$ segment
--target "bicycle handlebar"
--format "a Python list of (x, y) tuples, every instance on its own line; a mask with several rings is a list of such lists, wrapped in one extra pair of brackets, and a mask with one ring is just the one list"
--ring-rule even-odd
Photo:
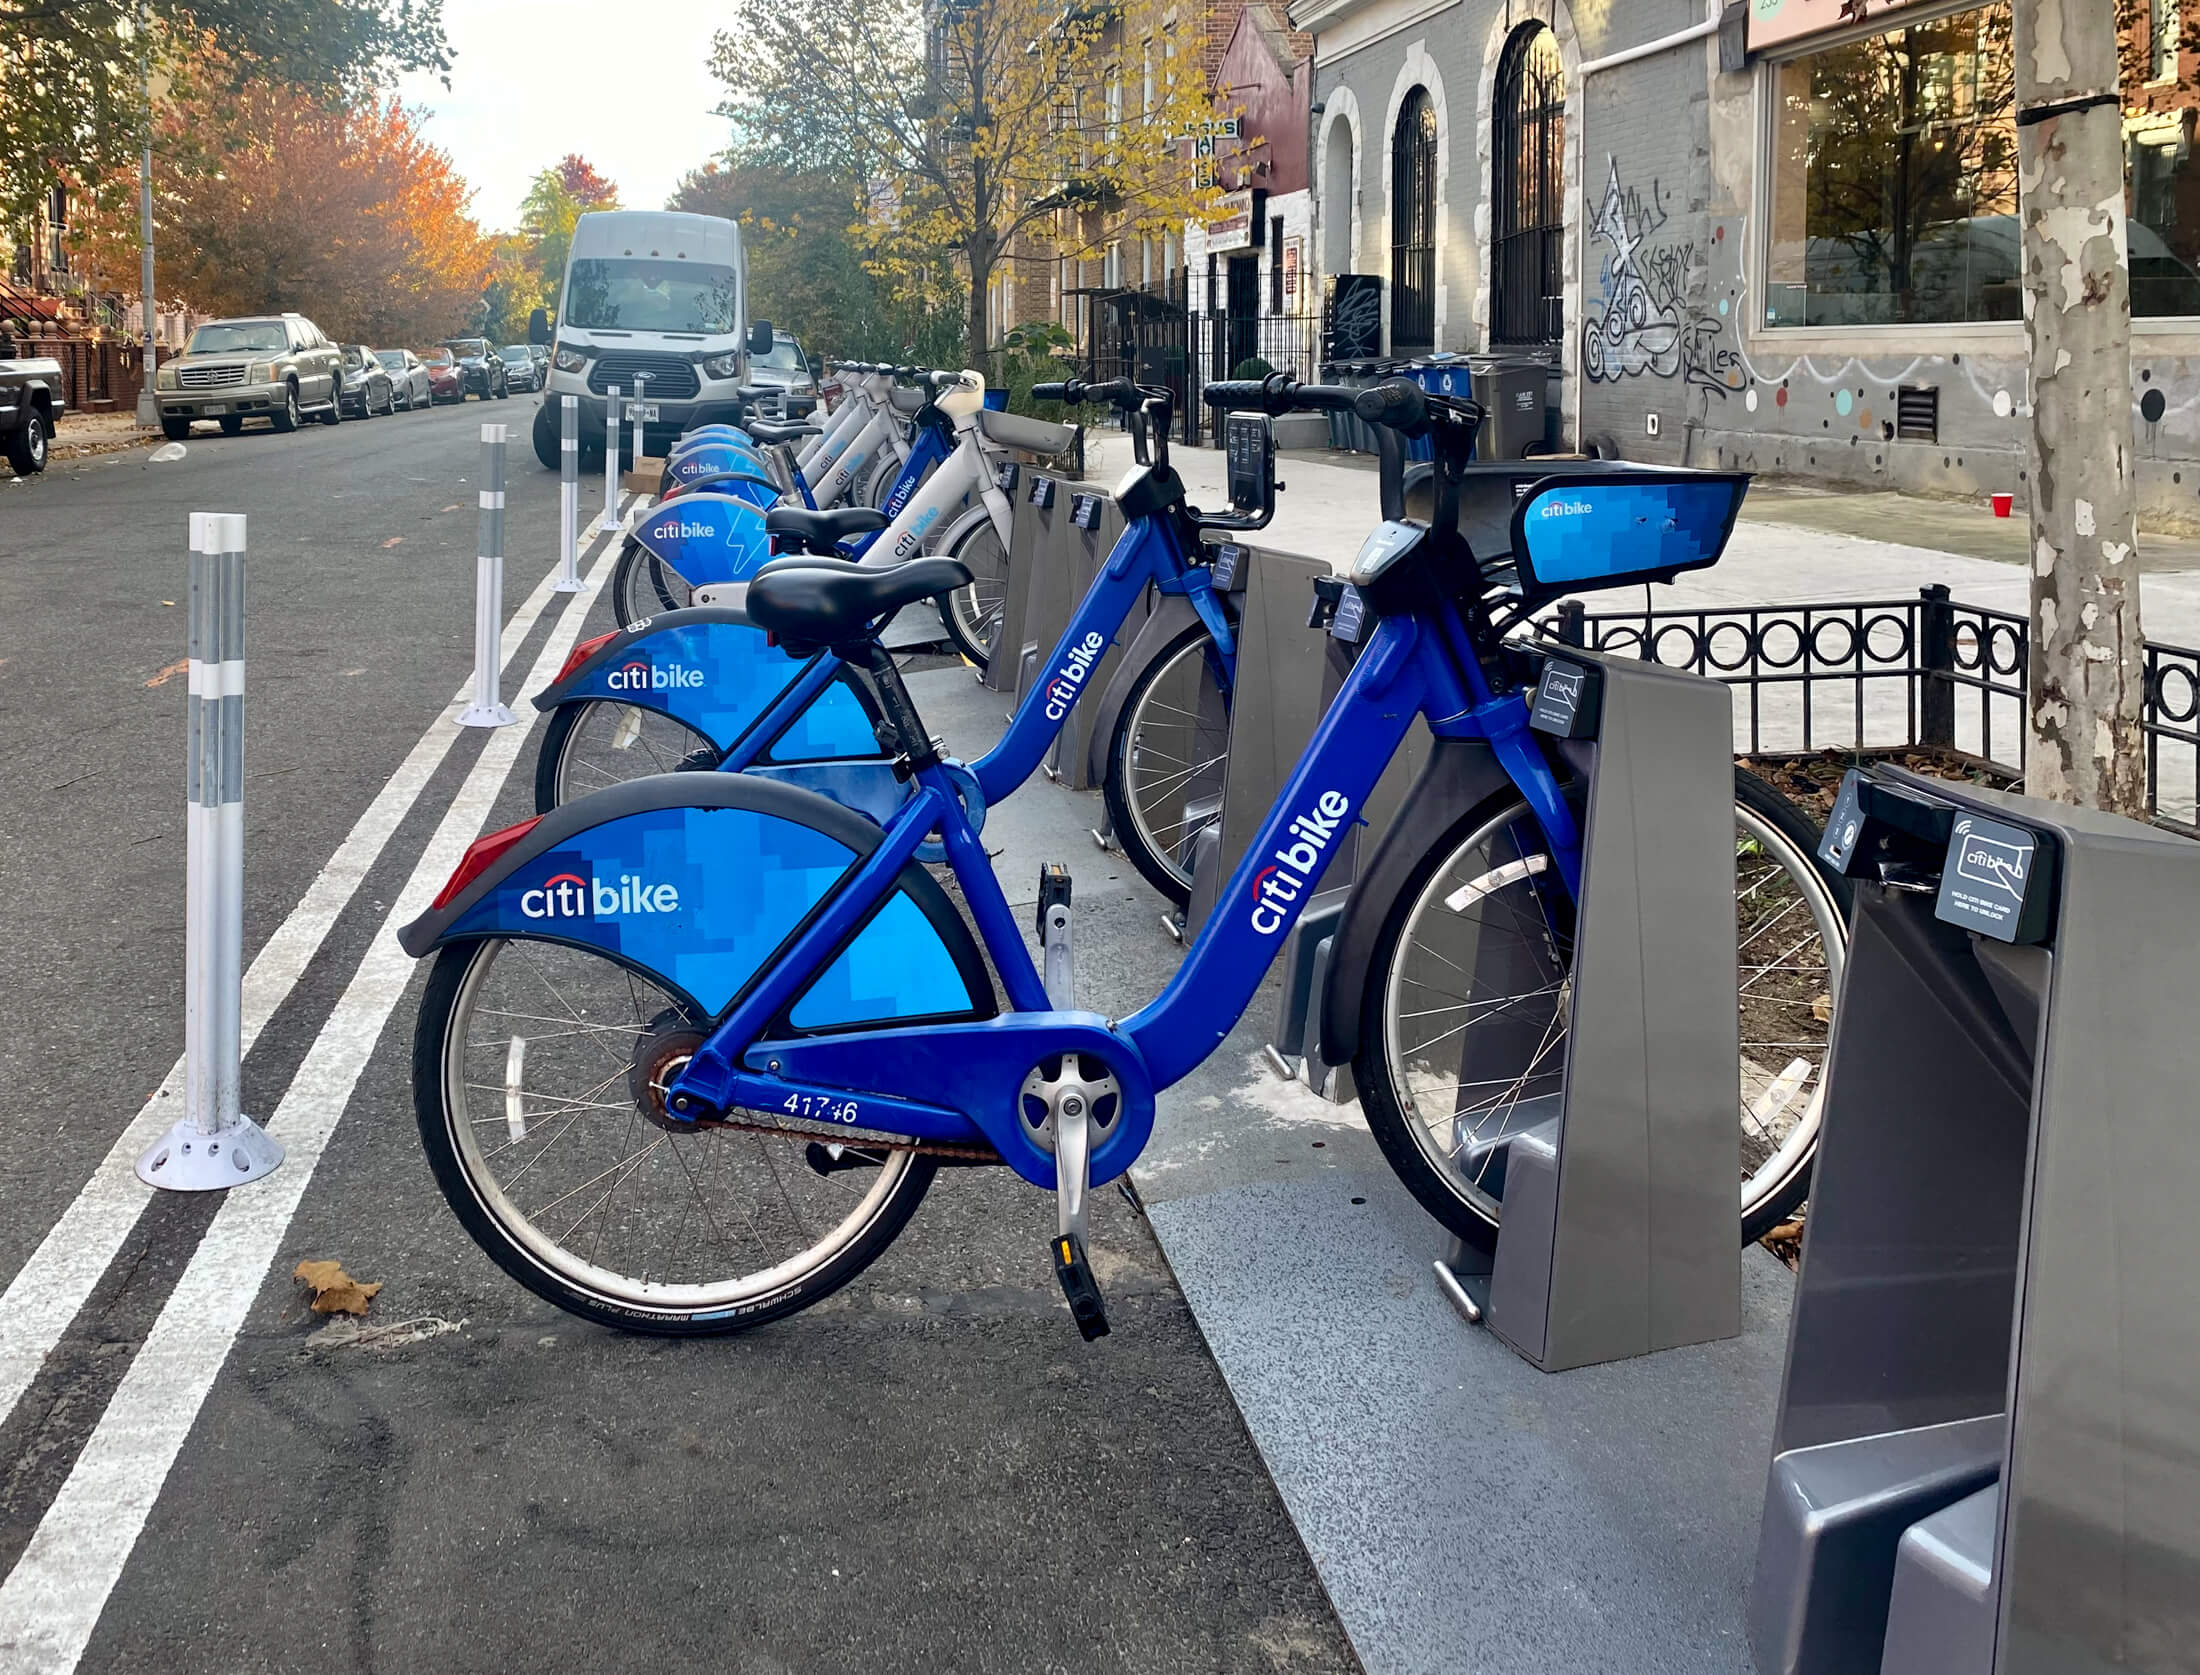
[(1138, 411), (1149, 398), (1148, 394), (1128, 377), (1102, 383), (1090, 383), (1076, 378), (1033, 385), (1032, 399), (1070, 404), (1110, 404), (1126, 411)]
[(1372, 386), (1352, 387), (1301, 383), (1290, 374), (1278, 372), (1257, 381), (1237, 380), (1208, 383), (1202, 393), (1207, 404), (1221, 409), (1260, 411), (1275, 417), (1292, 411), (1324, 410), (1354, 413), (1364, 422), (1415, 435), (1429, 422), (1431, 404), (1424, 389), (1406, 378), (1390, 378)]

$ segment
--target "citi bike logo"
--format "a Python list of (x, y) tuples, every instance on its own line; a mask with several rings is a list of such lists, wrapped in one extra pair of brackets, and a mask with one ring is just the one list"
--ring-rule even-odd
[(1067, 715), (1092, 667), (1103, 654), (1106, 642), (1097, 631), (1091, 631), (1070, 651), (1064, 664), (1051, 678), (1046, 689), (1045, 716), (1052, 721), (1060, 721)]
[(1286, 834), (1295, 840), (1275, 851), (1271, 863), (1256, 873), (1252, 885), (1251, 927), (1260, 935), (1273, 936), (1282, 930), (1293, 907), (1321, 866), (1338, 829), (1350, 811), (1349, 800), (1334, 790), (1321, 793), (1310, 810), (1291, 819)]
[(645, 661), (635, 660), (609, 672), (604, 679), (607, 690), (625, 692), (665, 691), (700, 687), (705, 683), (701, 670), (678, 665), (653, 665)]
[(928, 508), (911, 526), (898, 537), (891, 551), (891, 557), (898, 561), (912, 556), (921, 546), (924, 536), (938, 518), (938, 508)]
[(1580, 500), (1554, 500), (1545, 503), (1538, 512), (1539, 517), (1545, 519), (1558, 517), (1587, 515), (1592, 509), (1588, 503)]
[(653, 537), (660, 540), (681, 540), (709, 538), (717, 533), (710, 525), (677, 520), (662, 524), (652, 531)]
[(522, 893), (519, 906), (523, 915), (531, 919), (614, 918), (637, 914), (676, 912), (679, 906), (678, 890), (670, 882), (651, 885), (637, 875), (621, 875), (613, 882), (583, 878), (575, 873), (563, 873), (547, 880), (539, 887)]

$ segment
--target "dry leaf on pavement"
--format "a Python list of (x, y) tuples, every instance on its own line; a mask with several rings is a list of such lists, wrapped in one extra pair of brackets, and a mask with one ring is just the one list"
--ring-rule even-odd
[(364, 1316), (372, 1300), (382, 1287), (381, 1282), (361, 1283), (349, 1276), (340, 1263), (332, 1260), (309, 1260), (298, 1263), (293, 1275), (313, 1290), (311, 1307), (316, 1313)]

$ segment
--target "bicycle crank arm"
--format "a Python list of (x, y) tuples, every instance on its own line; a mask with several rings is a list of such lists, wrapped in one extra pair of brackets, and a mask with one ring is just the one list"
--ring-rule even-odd
[(1053, 1103), (1053, 1134), (1057, 1173), (1058, 1238), (1053, 1242), (1056, 1273), (1082, 1336), (1088, 1342), (1109, 1333), (1104, 1302), (1086, 1257), (1087, 1201), (1092, 1134), (1091, 1099), (1084, 1086), (1074, 1083), (1059, 1088)]

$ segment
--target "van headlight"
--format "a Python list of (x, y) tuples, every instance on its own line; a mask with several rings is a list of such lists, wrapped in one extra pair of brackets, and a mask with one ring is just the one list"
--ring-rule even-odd
[(554, 364), (557, 370), (569, 373), (578, 373), (585, 370), (588, 356), (580, 349), (560, 343), (554, 351)]
[(735, 376), (739, 365), (738, 353), (728, 353), (703, 360), (700, 364), (701, 370), (713, 379), (725, 379)]

